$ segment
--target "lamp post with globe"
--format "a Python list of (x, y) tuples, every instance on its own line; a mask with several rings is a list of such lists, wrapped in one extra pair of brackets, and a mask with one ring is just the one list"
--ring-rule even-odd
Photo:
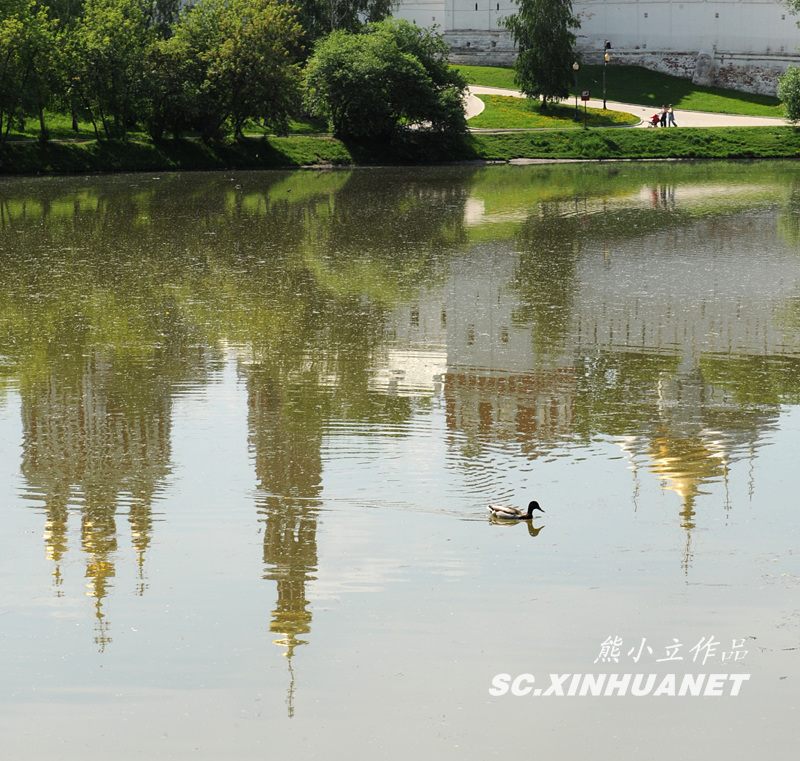
[(610, 51), (611, 45), (610, 41), (606, 40), (604, 44), (603, 67), (603, 109), (607, 110), (606, 91), (606, 69), (611, 57)]
[(575, 111), (574, 118), (576, 122), (580, 120), (578, 105), (578, 97), (579, 93), (578, 88), (578, 74), (580, 67), (579, 63), (577, 61), (572, 64), (572, 68), (574, 76), (575, 102)]

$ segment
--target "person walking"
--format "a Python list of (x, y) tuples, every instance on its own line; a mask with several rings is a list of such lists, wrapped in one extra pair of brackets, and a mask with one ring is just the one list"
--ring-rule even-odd
[(675, 119), (674, 109), (671, 103), (668, 108), (668, 126), (676, 127), (678, 126)]
[(668, 110), (666, 105), (662, 105), (661, 110), (660, 122), (660, 126), (663, 128), (667, 127)]

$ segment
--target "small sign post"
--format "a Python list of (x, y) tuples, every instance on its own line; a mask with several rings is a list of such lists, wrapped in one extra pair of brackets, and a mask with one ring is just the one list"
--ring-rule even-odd
[(587, 104), (590, 98), (590, 90), (583, 90), (581, 93), (581, 100), (583, 101), (584, 109), (584, 129), (588, 128), (587, 127)]

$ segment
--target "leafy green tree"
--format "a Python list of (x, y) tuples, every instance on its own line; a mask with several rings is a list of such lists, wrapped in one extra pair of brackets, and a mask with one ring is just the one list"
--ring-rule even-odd
[(547, 102), (569, 97), (572, 74), (571, 66), (575, 59), (574, 47), (576, 38), (573, 30), (579, 27), (579, 22), (573, 11), (571, 0), (518, 0), (519, 8), (517, 13), (506, 18), (505, 24), (518, 48), (518, 54), (515, 64), (515, 79), (523, 93), (529, 97), (542, 99), (542, 108), (546, 108)]
[(192, 60), (191, 51), (186, 42), (185, 36), (180, 36), (157, 40), (148, 51), (146, 64), (148, 72), (148, 99), (145, 120), (148, 131), (153, 139), (159, 141), (166, 131), (171, 131), (176, 138), (186, 130), (194, 128), (199, 119), (200, 86), (202, 82), (191, 64)]
[(80, 105), (72, 90), (72, 86), (65, 67), (68, 65), (68, 59), (64, 54), (69, 48), (69, 44), (73, 30), (83, 13), (84, 0), (43, 0), (44, 5), (48, 7), (51, 17), (58, 21), (56, 45), (56, 59), (59, 65), (54, 71), (58, 85), (54, 93), (55, 105), (62, 111), (69, 111), (72, 117), (72, 127), (75, 132), (79, 132), (78, 113)]
[(206, 138), (219, 138), (228, 125), (240, 136), (247, 121), (254, 118), (284, 130), (290, 115), (299, 105), (301, 76), (300, 65), (302, 30), (293, 7), (275, 0), (200, 0), (197, 4), (182, 14), (170, 38), (154, 45), (149, 57), (153, 94), (150, 130), (156, 137), (165, 130), (176, 132), (188, 128), (195, 128)]
[(419, 28), (401, 19), (388, 19), (368, 26), (360, 34), (337, 30), (318, 43), (306, 69), (306, 106), (313, 115), (328, 119), (337, 135), (372, 138), (387, 136), (410, 124), (424, 124), (437, 131), (463, 132), (465, 128), (463, 95), (466, 84), (462, 76), (447, 66), (448, 46), (436, 31)]
[(20, 13), (21, 7), (0, 6), (0, 75), (0, 136), (5, 141), (14, 119), (18, 114), (20, 94), (20, 86), (23, 75), (23, 65), (19, 55), (19, 51), (23, 43), (25, 34), (23, 18)]
[(46, 140), (48, 135), (45, 120), (45, 110), (58, 86), (57, 77), (58, 65), (56, 59), (58, 52), (56, 44), (56, 22), (50, 18), (47, 7), (34, 0), (11, 1), (3, 4), (0, 17), (0, 140), (5, 143), (15, 118), (20, 121), (33, 114), (39, 119), (41, 139)]
[(129, 127), (143, 111), (145, 88), (145, 53), (153, 38), (153, 30), (148, 24), (144, 0), (86, 0), (84, 13), (70, 35), (67, 56), (72, 92), (78, 98), (97, 131), (97, 121), (101, 123), (106, 137), (124, 137)]
[(778, 95), (786, 110), (787, 118), (793, 122), (800, 120), (800, 67), (793, 66), (788, 68), (784, 74), (779, 78)]
[(292, 0), (298, 10), (299, 20), (305, 32), (307, 40), (312, 42), (335, 30), (357, 31), (367, 22), (376, 22), (388, 17), (399, 0)]

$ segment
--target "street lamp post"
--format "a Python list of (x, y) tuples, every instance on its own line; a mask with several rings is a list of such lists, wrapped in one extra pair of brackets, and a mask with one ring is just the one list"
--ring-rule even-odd
[(609, 51), (611, 47), (610, 41), (606, 40), (604, 44), (603, 69), (603, 110), (607, 110), (606, 87), (606, 71), (607, 65), (610, 60), (611, 56)]
[(578, 73), (580, 66), (576, 60), (572, 65), (574, 76), (575, 102), (575, 113), (574, 117), (575, 121), (579, 121), (580, 119), (578, 107)]

